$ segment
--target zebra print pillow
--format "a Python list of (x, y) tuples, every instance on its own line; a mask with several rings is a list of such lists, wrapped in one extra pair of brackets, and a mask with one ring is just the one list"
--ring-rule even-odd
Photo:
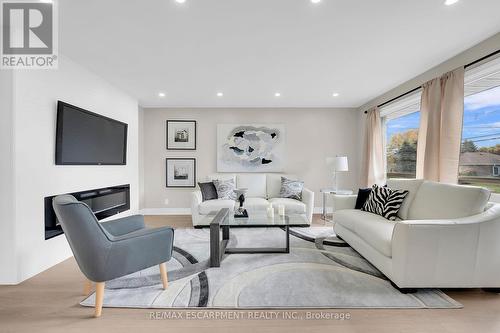
[(366, 201), (361, 210), (379, 215), (389, 220), (394, 221), (397, 219), (397, 215), (400, 208), (406, 196), (409, 192), (405, 190), (394, 190), (387, 187), (380, 187), (377, 185), (373, 185), (372, 190), (367, 201)]
[(298, 200), (302, 200), (302, 191), (304, 186), (304, 182), (300, 181), (292, 180), (285, 177), (281, 177), (281, 181), (280, 196), (282, 198), (288, 198)]
[(236, 188), (234, 179), (230, 179), (226, 180), (213, 180), (213, 183), (216, 189), (217, 193), (218, 199), (229, 200), (236, 200), (236, 194), (234, 191)]

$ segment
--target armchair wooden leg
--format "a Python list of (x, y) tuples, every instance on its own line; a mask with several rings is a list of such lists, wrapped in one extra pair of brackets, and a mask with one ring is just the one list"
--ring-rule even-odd
[(160, 274), (162, 281), (164, 290), (168, 288), (168, 277), (167, 272), (166, 263), (163, 263), (159, 265), (160, 270)]
[(103, 282), (100, 282), (96, 283), (96, 288), (95, 307), (95, 317), (100, 317), (102, 312), (102, 308), (104, 295), (104, 291), (105, 283)]
[(85, 279), (83, 291), (83, 295), (86, 296), (87, 296), (91, 293), (92, 287), (92, 281)]

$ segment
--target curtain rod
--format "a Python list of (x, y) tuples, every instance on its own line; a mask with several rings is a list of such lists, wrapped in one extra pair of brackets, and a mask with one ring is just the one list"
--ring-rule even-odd
[[(379, 108), (384, 106), (396, 100), (421, 89), (421, 86), (419, 86), (398, 96), (376, 106)], [(467, 68), (483, 61), (484, 60), (500, 53), (500, 49), (498, 50), (493, 52), (474, 61), (465, 65), (464, 68)], [(364, 111), (365, 115), (369, 111)]]

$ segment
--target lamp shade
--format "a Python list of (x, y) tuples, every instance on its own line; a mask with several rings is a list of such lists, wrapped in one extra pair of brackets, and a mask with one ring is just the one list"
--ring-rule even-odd
[(348, 160), (347, 156), (337, 156), (335, 159), (335, 171), (348, 171)]

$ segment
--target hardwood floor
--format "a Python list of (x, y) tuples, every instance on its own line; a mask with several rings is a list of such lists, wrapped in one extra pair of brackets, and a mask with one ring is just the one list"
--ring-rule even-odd
[[(334, 330), (345, 332), (436, 332), (444, 333), (500, 332), (500, 295), (486, 293), (480, 290), (451, 290), (446, 293), (463, 304), (465, 308), (457, 310), (388, 310), (382, 309), (326, 310), (322, 313), (350, 313), (350, 320), (303, 320), (283, 319), (284, 311), (274, 311), (279, 319), (265, 320), (254, 320), (250, 319), (238, 320), (149, 319), (153, 311), (146, 309), (120, 309), (104, 308), (101, 318), (93, 318), (93, 309), (82, 307), (78, 305), (82, 298), (82, 288), (85, 281), (73, 258), (71, 258), (36, 276), (16, 286), (0, 286), (0, 332), (88, 332), (92, 333), (105, 332), (142, 332), (146, 331), (177, 332), (207, 332), (211, 331), (224, 332), (324, 332)], [(178, 228), (191, 227), (190, 217), (184, 216), (148, 216), (147, 221), (149, 226), (171, 225)], [(325, 225), (316, 215), (313, 225)], [(174, 311), (185, 316), (194, 311)], [(307, 311), (297, 311), (298, 315), (305, 317)], [(200, 312), (207, 313), (207, 309)]]

